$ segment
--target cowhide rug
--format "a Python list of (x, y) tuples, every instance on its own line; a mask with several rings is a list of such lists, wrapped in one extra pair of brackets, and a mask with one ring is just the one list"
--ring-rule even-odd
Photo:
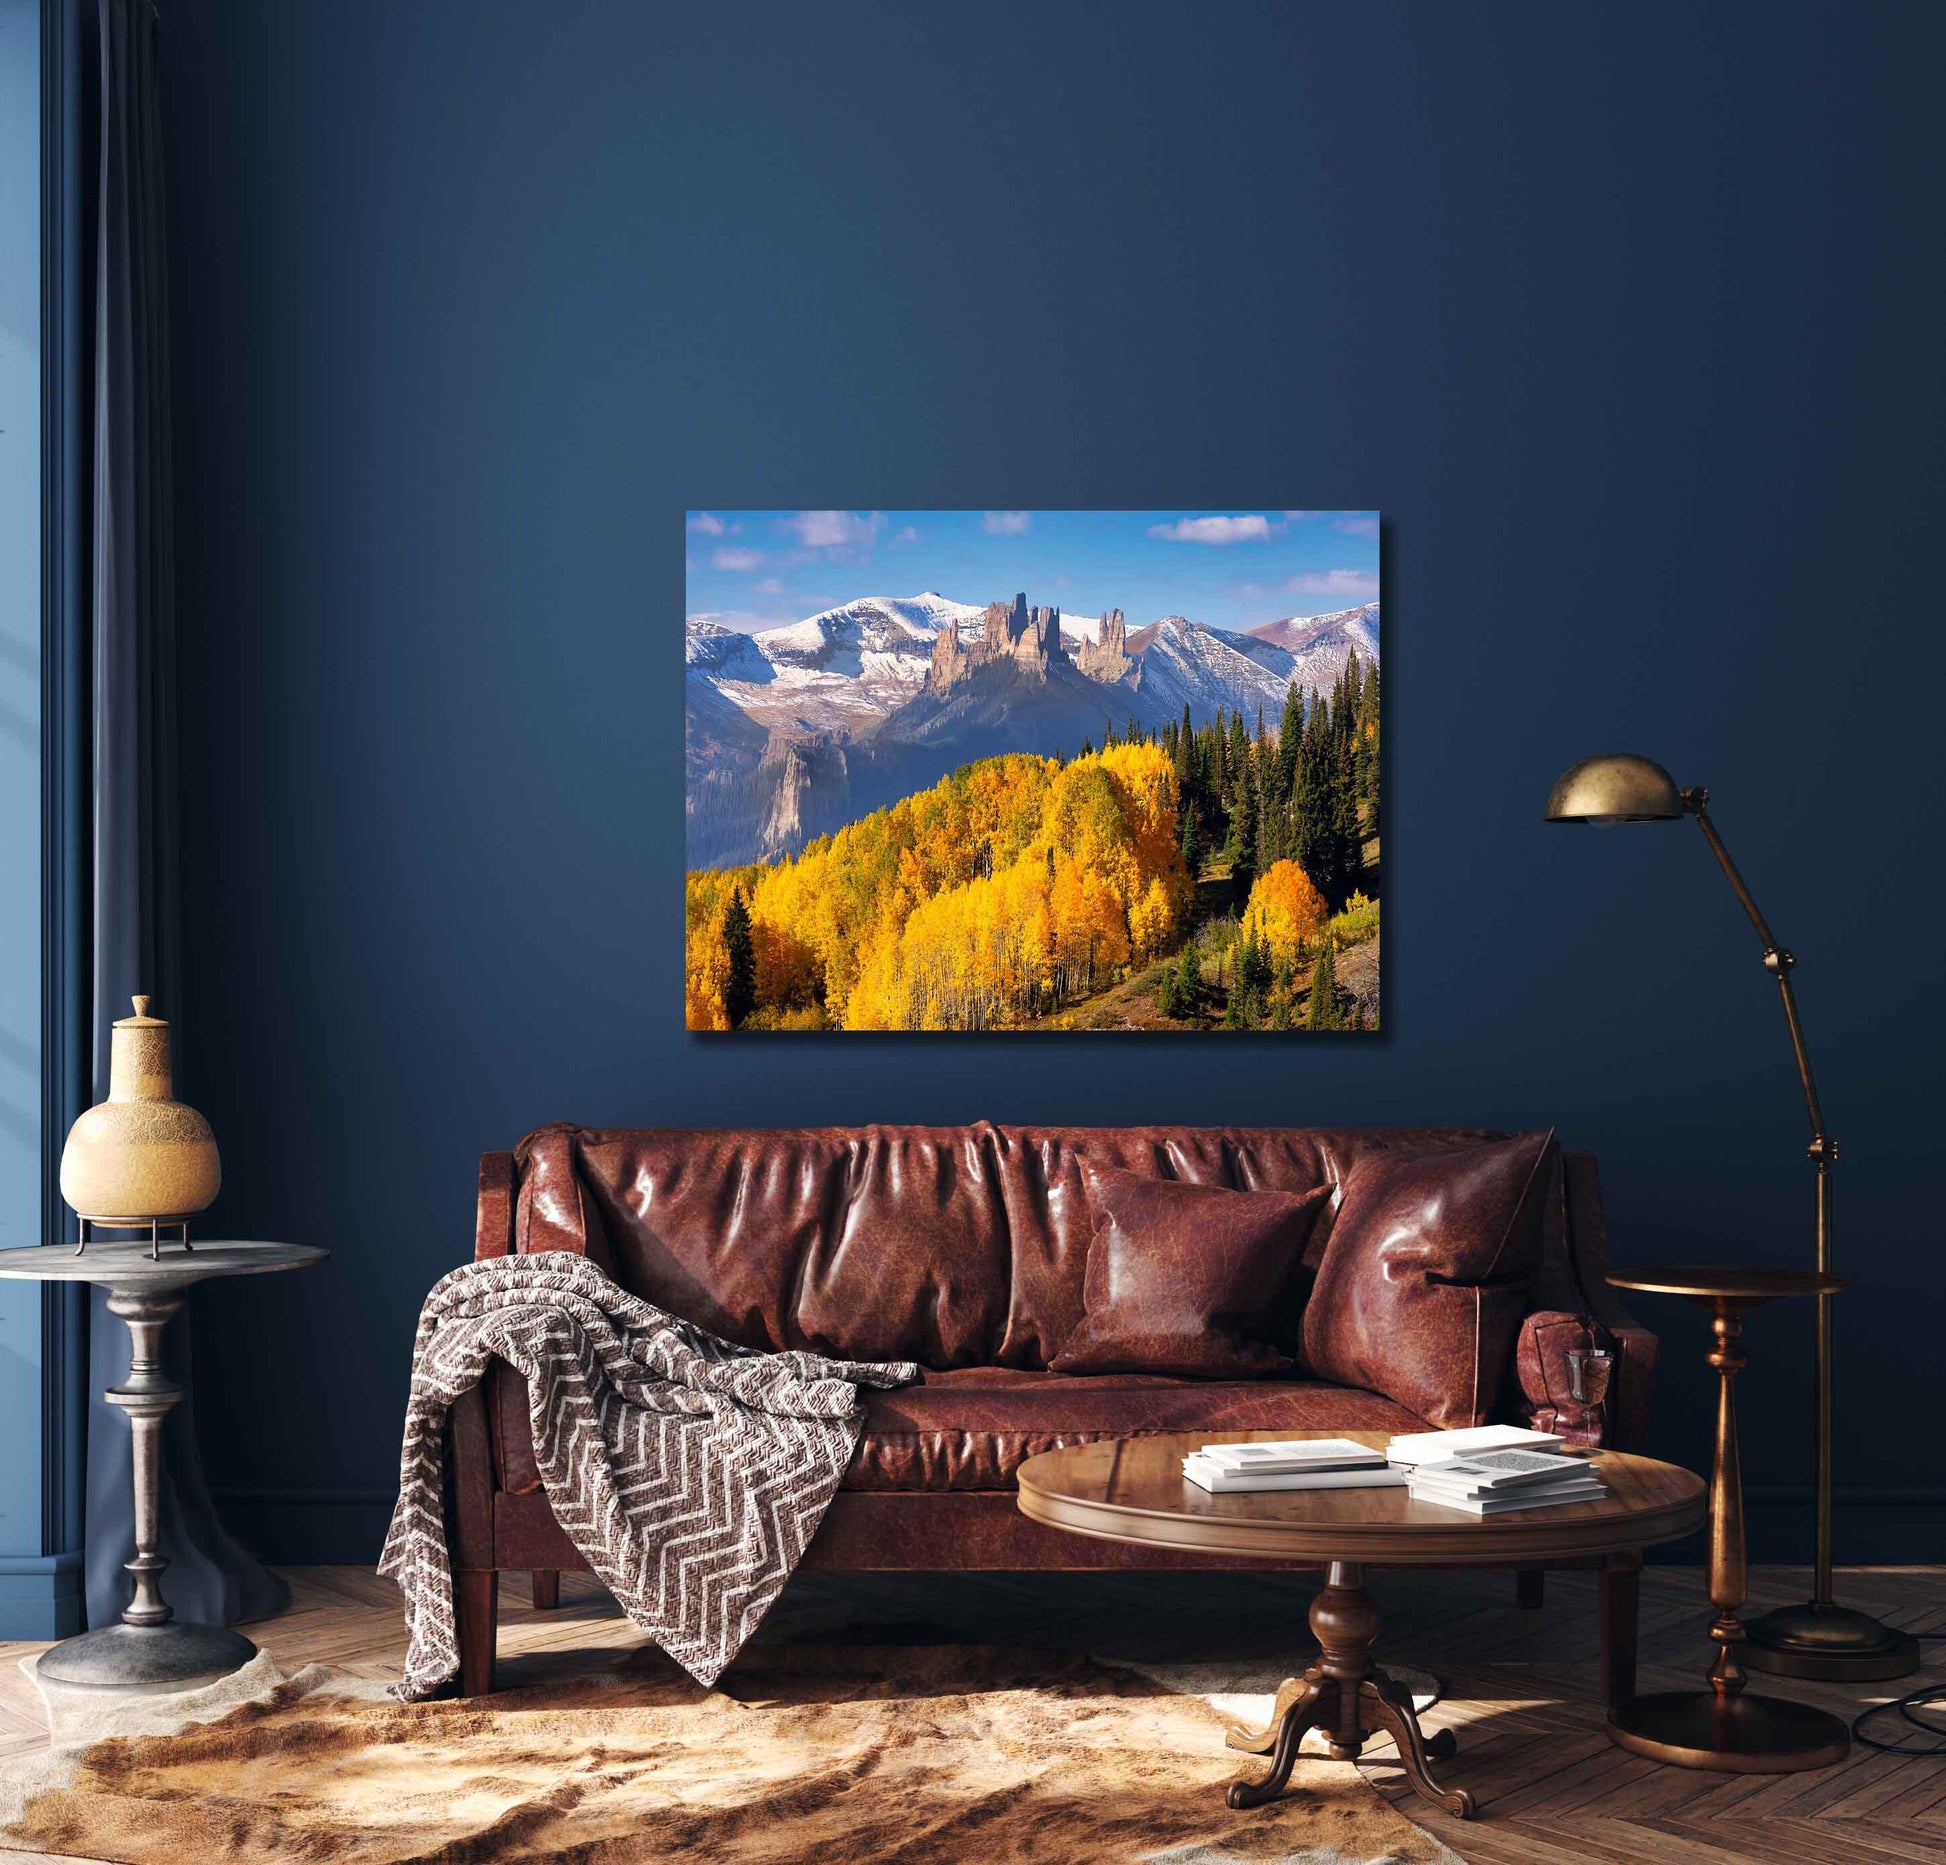
[(151, 1700), (65, 1724), (56, 1748), (0, 1763), (0, 1847), (146, 1865), (319, 1861), (323, 1865), (478, 1865), (569, 1859), (577, 1865), (948, 1865), (1123, 1865), (1458, 1865), (1454, 1854), (1391, 1809), (1349, 1764), (1305, 1760), (1285, 1798), (1261, 1810), (1230, 1812), (1222, 1787), (1249, 1760), (1224, 1749), (1224, 1719), (1203, 1699), (1095, 1660), (995, 1646), (788, 1645), (754, 1648), (707, 1691), (652, 1649), (615, 1668), (468, 1701), (393, 1702), (379, 1684), (315, 1665), (285, 1679), (268, 1657), (206, 1696)]

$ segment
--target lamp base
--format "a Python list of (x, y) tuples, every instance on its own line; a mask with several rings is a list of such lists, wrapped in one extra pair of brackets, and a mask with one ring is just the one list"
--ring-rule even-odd
[(1742, 1773), (1785, 1773), (1821, 1768), (1843, 1760), (1849, 1749), (1849, 1731), (1841, 1720), (1819, 1709), (1789, 1700), (1743, 1694), (1723, 1696), (1710, 1689), (1642, 1695), (1614, 1707), (1608, 1715), (1608, 1734), (1618, 1746), (1657, 1762), (1700, 1770)]
[(1832, 1682), (1878, 1681), (1907, 1675), (1919, 1669), (1920, 1651), (1916, 1640), (1855, 1609), (1809, 1602), (1772, 1611), (1748, 1622), (1740, 1659), (1747, 1670), (1773, 1675)]

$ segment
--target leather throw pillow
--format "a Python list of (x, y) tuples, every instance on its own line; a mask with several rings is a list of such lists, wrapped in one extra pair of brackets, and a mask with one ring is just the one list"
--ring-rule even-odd
[(1513, 1353), (1532, 1280), (1540, 1265), (1545, 1201), (1559, 1187), (1558, 1148), (1551, 1130), (1434, 1154), (1381, 1153), (1360, 1161), (1346, 1177), (1302, 1323), (1302, 1365), (1316, 1377), (1381, 1393), (1438, 1428), (1466, 1428), (1488, 1422)]
[(1291, 1372), (1298, 1336), (1304, 1250), (1331, 1190), (1324, 1185), (1301, 1193), (1247, 1192), (1159, 1179), (1082, 1162), (1082, 1173), (1095, 1223), (1085, 1271), (1083, 1319), (1050, 1364), (1057, 1373), (1154, 1373), (1206, 1378), (1267, 1377)]

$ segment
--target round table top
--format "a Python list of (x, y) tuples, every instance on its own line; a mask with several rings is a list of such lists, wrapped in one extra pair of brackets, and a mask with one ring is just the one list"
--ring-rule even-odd
[(1058, 1528), (1113, 1541), (1184, 1550), (1318, 1562), (1353, 1561), (1389, 1566), (1478, 1564), (1621, 1552), (1677, 1538), (1700, 1526), (1708, 1513), (1704, 1479), (1678, 1467), (1634, 1455), (1602, 1451), (1589, 1460), (1613, 1492), (1602, 1500), (1481, 1517), (1413, 1500), (1403, 1486), (1211, 1494), (1181, 1475), (1181, 1458), (1206, 1443), (1292, 1438), (1344, 1437), (1383, 1450), (1387, 1433), (1256, 1431), (1170, 1434), (1085, 1444), (1040, 1454), (1024, 1462), (1018, 1471), (1019, 1506), (1029, 1517)]
[(1721, 1299), (1752, 1303), (1793, 1295), (1820, 1295), (1838, 1292), (1848, 1286), (1849, 1277), (1811, 1270), (1755, 1266), (1673, 1265), (1639, 1269), (1612, 1270), (1605, 1278), (1612, 1285), (1633, 1291), (1679, 1295), (1706, 1302)]
[(49, 1281), (77, 1281), (130, 1290), (153, 1290), (183, 1287), (205, 1279), (267, 1273), (303, 1267), (328, 1258), (328, 1250), (304, 1244), (249, 1240), (196, 1240), (189, 1251), (179, 1242), (162, 1241), (159, 1259), (152, 1259), (149, 1239), (91, 1240), (82, 1253), (65, 1246), (25, 1246), (0, 1250), (0, 1277)]

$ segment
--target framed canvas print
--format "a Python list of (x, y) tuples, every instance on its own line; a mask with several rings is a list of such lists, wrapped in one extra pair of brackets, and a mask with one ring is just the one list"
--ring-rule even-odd
[(1266, 1031), (1304, 1035), (1380, 1029), (1383, 741), (1379, 521), (1376, 512), (695, 511), (686, 514), (686, 1024), (696, 1031)]

